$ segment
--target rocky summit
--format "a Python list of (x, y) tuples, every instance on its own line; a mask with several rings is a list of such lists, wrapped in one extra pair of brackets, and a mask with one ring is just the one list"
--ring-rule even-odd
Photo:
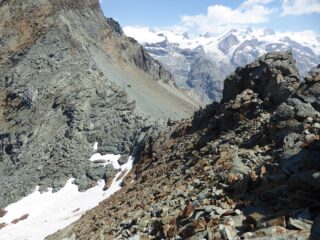
[(133, 39), (125, 36), (119, 24), (112, 19), (105, 18), (97, 0), (0, 0), (0, 167), (0, 209), (20, 199), (33, 191), (36, 186), (40, 186), (40, 191), (45, 191), (49, 187), (56, 191), (65, 185), (68, 179), (74, 178), (81, 191), (96, 185), (96, 180), (103, 179), (107, 180), (114, 176), (115, 170), (109, 165), (105, 167), (89, 162), (95, 142), (99, 143), (98, 152), (128, 155), (134, 155), (146, 135), (159, 128), (154, 122), (160, 119), (179, 119), (183, 117), (191, 116), (197, 105), (176, 88), (171, 75), (159, 62), (150, 57), (142, 47)]
[(124, 181), (122, 190), (86, 214), (77, 222), (47, 238), (48, 240), (67, 239), (246, 239), (320, 239), (320, 197), (319, 193), (320, 169), (320, 104), (320, 66), (307, 76), (303, 81), (300, 77), (290, 52), (269, 53), (243, 68), (238, 68), (235, 73), (225, 80), (222, 103), (212, 103), (205, 108), (196, 112), (191, 119), (180, 121), (170, 121), (164, 131), (149, 138), (139, 160), (132, 171)]

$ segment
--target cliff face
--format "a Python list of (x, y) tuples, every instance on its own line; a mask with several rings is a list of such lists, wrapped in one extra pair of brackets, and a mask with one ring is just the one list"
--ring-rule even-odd
[(186, 116), (196, 107), (173, 86), (171, 76), (158, 62), (154, 60), (135, 42), (124, 36), (119, 24), (112, 20), (104, 17), (97, 0), (68, 1), (48, 0), (2, 0), (0, 4), (0, 181), (0, 208), (28, 194), (38, 184), (43, 191), (48, 187), (52, 187), (56, 190), (63, 186), (69, 178), (74, 177), (82, 190), (93, 186), (98, 179), (111, 177), (106, 168), (90, 163), (89, 158), (93, 152), (92, 147), (95, 142), (99, 142), (99, 153), (109, 153), (133, 154), (135, 148), (151, 128), (150, 120), (146, 119), (145, 115), (152, 115), (154, 119)]
[[(117, 22), (112, 19), (107, 19), (108, 27), (102, 30), (102, 38), (101, 40), (103, 49), (104, 49), (109, 53), (113, 54), (115, 58), (117, 58), (125, 62), (131, 62), (139, 68), (148, 73), (152, 76), (154, 80), (159, 81), (159, 80), (163, 81), (167, 83), (171, 82), (172, 84), (174, 81), (172, 75), (165, 69), (161, 63), (151, 57), (144, 49), (135, 39), (126, 37), (125, 36), (120, 26)], [(112, 29), (112, 31), (109, 30)]]
[(320, 93), (320, 68), (308, 75), (303, 83), (300, 80), (291, 54), (285, 52), (265, 55), (251, 64), (239, 69), (225, 81), (225, 89), (231, 89), (225, 92), (221, 103), (214, 103), (199, 111), (191, 119), (170, 124), (157, 138), (150, 138), (143, 152), (141, 159), (125, 182), (122, 191), (100, 204), (97, 208), (90, 211), (77, 222), (47, 239), (53, 240), (68, 237), (72, 239), (127, 239), (131, 237), (139, 239), (239, 239), (284, 238), (319, 239), (320, 199), (319, 193), (320, 149), (319, 143), (320, 125), (319, 101)]

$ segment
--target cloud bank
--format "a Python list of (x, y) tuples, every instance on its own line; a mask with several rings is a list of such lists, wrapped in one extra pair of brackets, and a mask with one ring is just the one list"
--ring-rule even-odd
[(264, 23), (268, 22), (270, 16), (274, 10), (264, 5), (272, 2), (269, 0), (258, 1), (256, 0), (247, 0), (241, 5), (236, 9), (232, 9), (228, 7), (221, 5), (213, 5), (208, 7), (207, 15), (199, 14), (201, 15), (189, 16), (187, 15), (182, 17), (182, 25), (192, 29), (196, 29), (201, 32), (210, 32), (219, 33), (231, 27), (248, 25), (252, 25)]
[(282, 16), (293, 15), (299, 15), (316, 13), (320, 13), (320, 0), (283, 0), (282, 3)]
[[(257, 27), (261, 27), (266, 26), (275, 19), (284, 18), (290, 15), (296, 16), (316, 13), (320, 13), (320, 0), (244, 0), (238, 7), (234, 8), (220, 4), (216, 4), (209, 6), (206, 13), (195, 15), (185, 15), (181, 17), (180, 23), (174, 26), (167, 27), (167, 29), (173, 29), (189, 33), (192, 35), (197, 35), (207, 33), (211, 33), (217, 35), (227, 31), (232, 28)], [(143, 35), (149, 39), (155, 38), (155, 36), (147, 34)], [(133, 28), (127, 31), (137, 31)], [(146, 28), (141, 30), (146, 33)]]

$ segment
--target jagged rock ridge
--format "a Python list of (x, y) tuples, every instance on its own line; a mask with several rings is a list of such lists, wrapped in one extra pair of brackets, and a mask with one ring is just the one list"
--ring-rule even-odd
[(320, 67), (311, 73), (301, 82), (291, 54), (287, 52), (267, 54), (251, 64), (239, 69), (225, 81), (225, 89), (233, 89), (229, 92), (225, 90), (222, 103), (214, 103), (199, 111), (191, 119), (169, 124), (166, 130), (157, 137), (149, 139), (140, 160), (126, 181), (123, 190), (85, 215), (76, 223), (48, 238), (48, 240), (63, 239), (127, 239), (131, 237), (138, 239), (254, 239), (268, 238), (295, 239), (319, 239), (320, 201), (319, 191), (320, 151), (319, 141), (320, 125), (319, 101), (320, 93)]
[(170, 73), (166, 71), (160, 63), (150, 57), (137, 42), (125, 36), (118, 23), (111, 19), (106, 19), (101, 11), (98, 0), (67, 1), (49, 0), (5, 0), (0, 2), (0, 157), (0, 207), (6, 206), (33, 191), (38, 184), (43, 191), (52, 186), (55, 192), (62, 187), (70, 177), (75, 179), (81, 190), (94, 186), (97, 180), (113, 177), (115, 170), (90, 163), (89, 158), (93, 152), (92, 146), (95, 142), (99, 143), (99, 152), (106, 153), (134, 154), (137, 146), (153, 128), (153, 121), (145, 116), (152, 115), (155, 119), (173, 117), (179, 118), (187, 116), (195, 108), (195, 104), (187, 98), (175, 87)]

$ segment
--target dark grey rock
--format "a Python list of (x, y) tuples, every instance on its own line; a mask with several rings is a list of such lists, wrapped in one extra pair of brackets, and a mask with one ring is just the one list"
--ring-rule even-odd
[(259, 59), (243, 68), (238, 68), (235, 73), (226, 79), (224, 84), (223, 97), (222, 102), (225, 102), (235, 98), (235, 97), (246, 89), (250, 89), (259, 94), (259, 98), (269, 103), (278, 104), (282, 103), (290, 96), (294, 94), (299, 85), (299, 74), (291, 53), (287, 52), (283, 52), (281, 53), (273, 53), (267, 54)]
[(312, 226), (311, 233), (309, 239), (312, 240), (316, 240), (320, 238), (320, 216), (318, 216), (314, 221), (313, 225)]
[(277, 116), (278, 116), (282, 119), (284, 120), (291, 119), (295, 116), (295, 114), (294, 107), (287, 104), (288, 103), (284, 103), (282, 104), (277, 108), (276, 112)]
[(289, 134), (284, 138), (283, 145), (284, 150), (296, 148), (300, 147), (300, 146), (296, 144), (299, 143), (301, 139), (301, 136), (299, 134), (295, 133), (291, 133)]
[(304, 80), (304, 84), (301, 85), (298, 92), (300, 97), (305, 101), (310, 104), (318, 111), (320, 111), (320, 70), (319, 65), (315, 70), (309, 73)]
[(128, 160), (129, 156), (127, 155), (121, 155), (120, 159), (118, 161), (120, 165), (125, 164)]
[(304, 103), (298, 99), (294, 98), (290, 98), (292, 99), (289, 99), (288, 104), (294, 107), (296, 117), (298, 118), (296, 119), (305, 119), (309, 117), (315, 118), (314, 117), (320, 116), (320, 113), (316, 110), (314, 109), (310, 103)]
[[(105, 167), (101, 166), (96, 166), (91, 168), (87, 171), (86, 175), (91, 179), (94, 181), (96, 181), (100, 180), (105, 176), (106, 172), (106, 171)], [(111, 178), (114, 176), (107, 176)]]

